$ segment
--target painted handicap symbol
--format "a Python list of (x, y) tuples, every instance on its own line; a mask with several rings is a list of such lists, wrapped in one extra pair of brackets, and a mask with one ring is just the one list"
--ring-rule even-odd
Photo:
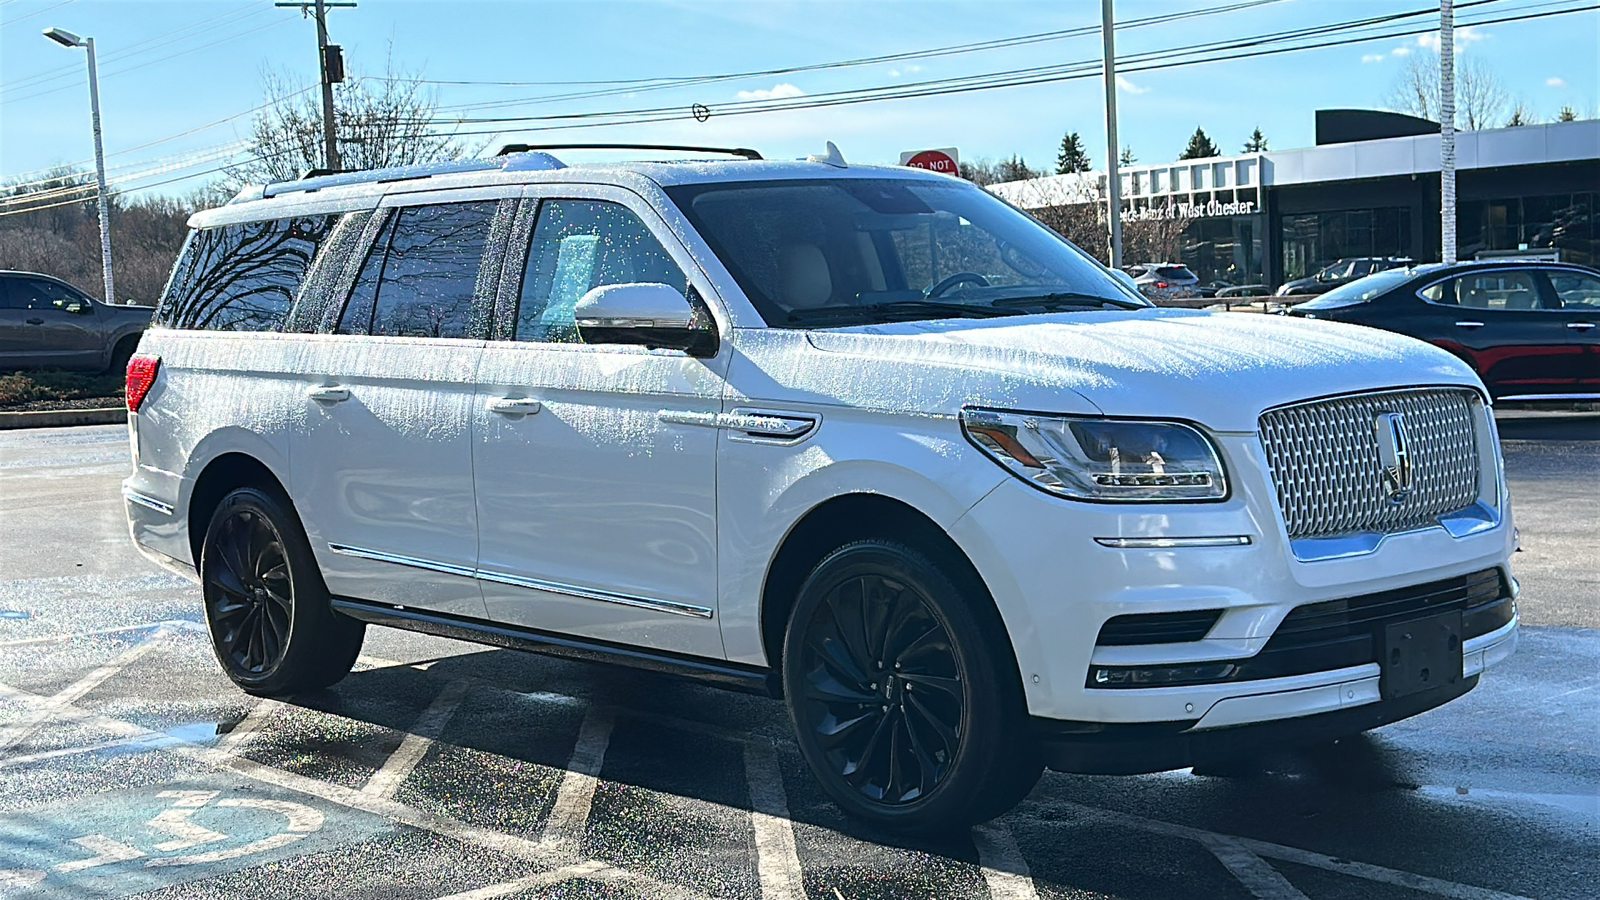
[[(211, 863), (273, 850), (294, 842), (321, 828), (324, 822), (324, 813), (306, 805), (282, 800), (231, 798), (216, 801), (213, 807), (260, 810), (284, 817), (286, 823), (282, 830), (263, 838), (235, 846), (176, 856), (158, 856), (145, 860), (144, 867), (167, 867)], [(153, 829), (172, 835), (174, 839), (155, 844), (151, 849), (159, 853), (168, 853), (226, 841), (231, 836), (193, 822), (191, 816), (214, 802), (220, 791), (160, 791), (156, 796), (173, 802), (145, 824)], [(71, 841), (93, 855), (51, 866), (52, 871), (66, 874), (146, 857), (147, 852), (99, 834), (89, 834)], [(40, 870), (0, 870), (0, 886), (10, 879), (16, 884), (36, 883), (44, 876)]]

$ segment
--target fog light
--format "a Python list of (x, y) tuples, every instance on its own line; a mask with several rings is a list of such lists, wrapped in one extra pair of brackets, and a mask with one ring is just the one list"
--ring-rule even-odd
[(1152, 687), (1219, 682), (1229, 679), (1239, 668), (1234, 662), (1152, 667), (1095, 667), (1091, 669), (1089, 687), (1111, 688)]

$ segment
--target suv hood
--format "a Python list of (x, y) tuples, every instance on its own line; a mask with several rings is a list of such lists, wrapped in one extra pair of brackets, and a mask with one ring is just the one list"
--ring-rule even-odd
[[(1013, 317), (1004, 319), (923, 321), (806, 332), (809, 345), (825, 353), (858, 357), (862, 384), (853, 390), (881, 398), (896, 387), (917, 397), (895, 397), (891, 407), (914, 402), (923, 412), (952, 414), (965, 404), (1065, 412), (1194, 420), (1220, 431), (1253, 432), (1262, 410), (1301, 400), (1349, 392), (1417, 385), (1462, 385), (1483, 391), (1473, 371), (1447, 352), (1411, 338), (1360, 326), (1250, 314), (1168, 309), (1149, 309)], [(838, 391), (840, 367), (823, 363)]]

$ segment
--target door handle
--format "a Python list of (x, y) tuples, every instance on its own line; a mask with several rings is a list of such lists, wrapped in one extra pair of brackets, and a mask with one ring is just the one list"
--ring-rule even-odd
[(490, 412), (508, 416), (520, 416), (536, 414), (542, 410), (542, 404), (540, 400), (529, 398), (498, 398), (488, 401), (487, 408)]
[(26, 324), (36, 325), (40, 325), (44, 324), (44, 320), (41, 318), (34, 317), (36, 318), (30, 318), (26, 320)]
[(1566, 328), (1575, 330), (1586, 331), (1595, 327), (1594, 323), (1567, 323)]
[(1477, 328), (1482, 327), (1484, 323), (1477, 321), (1458, 321), (1454, 323), (1457, 327), (1472, 328)]
[(335, 403), (350, 399), (350, 391), (346, 388), (339, 386), (321, 386), (312, 388), (306, 392), (309, 399), (320, 402)]

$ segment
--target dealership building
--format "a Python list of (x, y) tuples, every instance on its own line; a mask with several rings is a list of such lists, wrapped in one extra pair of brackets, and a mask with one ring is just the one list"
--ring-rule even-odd
[[(1123, 260), (1128, 263), (1180, 261), (1190, 266), (1204, 282), (1280, 285), (1343, 257), (1392, 256), (1431, 262), (1440, 258), (1440, 140), (1437, 123), (1391, 113), (1357, 110), (1326, 110), (1317, 112), (1317, 147), (1120, 168), (1125, 222), (1164, 220), (1170, 224), (1177, 260)], [(1524, 254), (1600, 266), (1600, 119), (1457, 132), (1457, 240), (1460, 259)], [(1104, 172), (1056, 176), (990, 186), (989, 190), (1026, 209), (1081, 204), (1104, 196)]]

